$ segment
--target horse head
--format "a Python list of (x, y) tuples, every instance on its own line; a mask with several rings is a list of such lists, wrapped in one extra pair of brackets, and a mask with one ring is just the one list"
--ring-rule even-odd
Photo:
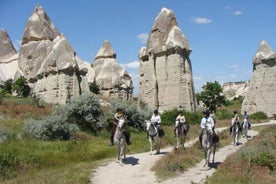
[(122, 127), (123, 127), (125, 122), (125, 118), (123, 117), (121, 117), (118, 121), (117, 127), (120, 129), (122, 129)]

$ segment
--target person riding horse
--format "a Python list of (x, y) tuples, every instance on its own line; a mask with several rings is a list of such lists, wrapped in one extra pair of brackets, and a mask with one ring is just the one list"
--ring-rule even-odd
[(176, 129), (177, 129), (179, 125), (177, 124), (180, 123), (182, 125), (184, 125), (186, 123), (185, 116), (184, 116), (182, 111), (180, 112), (179, 113), (179, 114), (176, 118), (176, 122), (178, 122), (178, 123), (175, 123), (174, 132), (175, 138), (176, 136)]
[[(117, 126), (118, 123), (120, 118), (123, 117), (123, 112), (121, 108), (117, 108), (116, 113), (114, 115), (113, 127), (111, 132), (110, 141), (110, 146), (113, 146), (114, 145), (114, 141), (113, 141)], [(131, 144), (130, 139), (130, 134), (124, 130), (124, 133), (126, 137), (127, 144), (129, 145)]]
[[(154, 125), (155, 126), (157, 127), (158, 131), (160, 130), (161, 118), (159, 114), (157, 109), (155, 109), (153, 114), (151, 118), (151, 121)], [(147, 133), (147, 139), (149, 136), (147, 131)]]
[(213, 131), (213, 140), (214, 142), (218, 142), (219, 140), (219, 138), (215, 131), (215, 127), (214, 120), (210, 115), (210, 111), (208, 109), (203, 112), (204, 113), (204, 117), (202, 118), (201, 123), (200, 125), (202, 130), (201, 131), (200, 136), (199, 134), (200, 149), (202, 149), (202, 140), (203, 130), (205, 127), (206, 123), (210, 123)]
[(239, 131), (243, 131), (242, 130), (240, 123), (239, 116), (237, 110), (235, 110), (233, 111), (234, 117), (232, 119), (230, 128), (230, 132), (229, 135), (233, 134), (232, 133), (232, 129), (234, 124), (237, 123), (239, 128)]

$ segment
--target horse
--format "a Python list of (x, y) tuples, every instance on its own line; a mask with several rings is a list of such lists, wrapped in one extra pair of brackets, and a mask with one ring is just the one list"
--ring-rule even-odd
[(158, 128), (150, 121), (146, 121), (146, 129), (148, 133), (148, 138), (150, 145), (150, 153), (152, 156), (153, 152), (153, 142), (155, 142), (156, 154), (159, 154), (160, 153), (160, 149), (163, 135), (164, 135), (164, 131), (163, 130), (159, 130), (158, 132)]
[(117, 147), (117, 160), (120, 164), (121, 166), (123, 163), (123, 159), (126, 159), (126, 147), (127, 145), (125, 132), (124, 128), (125, 118), (123, 117), (121, 117), (118, 122), (116, 129), (116, 131), (114, 135), (114, 143)]
[(212, 127), (210, 123), (206, 123), (206, 124), (203, 130), (202, 139), (202, 145), (205, 155), (205, 161), (204, 168), (206, 165), (209, 166), (209, 162), (212, 148), (213, 148), (213, 158), (212, 163), (214, 163), (216, 148), (217, 145), (216, 144), (213, 139), (214, 132), (213, 131)]
[(178, 119), (176, 122), (176, 127), (175, 131), (177, 143), (176, 144), (176, 148), (177, 150), (180, 146), (180, 144), (183, 148), (185, 147), (185, 143), (187, 136), (186, 138), (189, 128), (187, 124), (179, 121)]
[(235, 122), (232, 127), (232, 131), (234, 140), (234, 144), (233, 142), (234, 146), (237, 146), (239, 143), (239, 134), (240, 128), (238, 122)]
[(249, 123), (248, 119), (244, 118), (242, 125), (243, 134), (243, 138), (244, 136), (247, 140), (249, 127)]

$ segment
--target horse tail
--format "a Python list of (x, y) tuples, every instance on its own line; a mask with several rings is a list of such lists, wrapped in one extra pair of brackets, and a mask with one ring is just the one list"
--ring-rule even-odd
[(163, 129), (159, 129), (158, 134), (161, 138), (162, 137), (166, 134), (165, 133)]

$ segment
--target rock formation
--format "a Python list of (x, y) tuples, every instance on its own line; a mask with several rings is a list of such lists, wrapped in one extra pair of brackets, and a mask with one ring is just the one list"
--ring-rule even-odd
[(189, 56), (191, 52), (188, 41), (177, 24), (176, 18), (172, 10), (163, 8), (156, 18), (148, 38), (147, 46), (140, 49), (139, 54), (140, 65), (139, 90), (139, 100), (147, 103), (152, 108), (156, 108), (162, 111), (170, 110), (175, 108), (195, 112), (195, 97), (191, 63)]
[(74, 96), (77, 96), (86, 91), (89, 91), (87, 73), (89, 69), (85, 65), (77, 56), (74, 50), (66, 39), (64, 35), (60, 34), (47, 15), (41, 6), (36, 6), (33, 13), (29, 19), (25, 28), (22, 40), (22, 46), (19, 53), (19, 67), (25, 77), (28, 81), (33, 93), (39, 99), (49, 103), (65, 104), (67, 100)]
[(16, 76), (15, 76), (18, 69), (18, 54), (15, 49), (6, 30), (4, 29), (2, 29), (0, 33), (0, 84), (2, 84), (6, 81), (10, 79), (14, 80)]
[(276, 54), (268, 44), (266, 41), (262, 41), (259, 46), (258, 50), (253, 60), (253, 73), (247, 93), (243, 101), (242, 106), (242, 112), (246, 111), (250, 114), (257, 112), (262, 112), (266, 113), (271, 118), (276, 112)]
[(131, 78), (127, 72), (120, 66), (116, 60), (116, 54), (113, 49), (109, 41), (106, 40), (101, 47), (98, 52), (94, 59), (93, 66), (95, 73), (95, 81), (98, 86), (99, 86), (101, 94), (107, 97), (120, 97), (127, 100), (132, 98), (133, 92), (133, 83)]
[(223, 93), (227, 100), (233, 100), (234, 98), (238, 98), (240, 96), (244, 97), (245, 96), (249, 86), (249, 81), (245, 81), (247, 82), (230, 82), (222, 84), (222, 89)]

